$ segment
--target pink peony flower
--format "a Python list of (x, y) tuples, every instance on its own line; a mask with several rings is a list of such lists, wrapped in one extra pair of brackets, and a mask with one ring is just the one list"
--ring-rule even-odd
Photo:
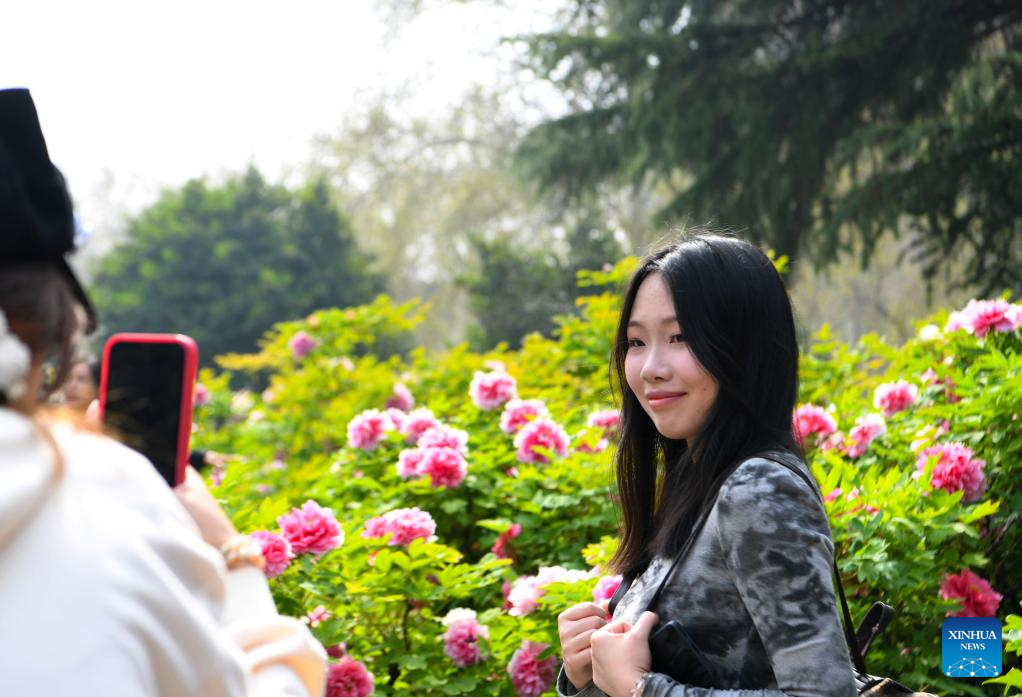
[(326, 647), (326, 653), (331, 657), (339, 659), (344, 657), (347, 652), (347, 648), (345, 642), (339, 642), (337, 643)]
[(978, 301), (972, 298), (963, 309), (952, 313), (945, 328), (945, 332), (950, 332), (962, 330), (981, 338), (991, 331), (1004, 332), (1013, 331), (1022, 325), (1022, 306), (1012, 304), (1002, 299)]
[(621, 415), (619, 411), (615, 409), (611, 409), (594, 412), (587, 418), (587, 426), (603, 429), (606, 436), (615, 438), (620, 428), (621, 420)]
[(947, 600), (960, 600), (963, 608), (957, 612), (948, 612), (946, 616), (965, 617), (995, 617), (1002, 599), (1002, 595), (996, 592), (988, 582), (969, 570), (965, 570), (958, 574), (949, 574), (945, 576), (940, 588), (940, 598)]
[(857, 458), (864, 454), (872, 442), (886, 431), (886, 424), (882, 416), (875, 414), (869, 414), (856, 419), (855, 424), (849, 433), (849, 438), (851, 442), (846, 451), (850, 457)]
[(470, 397), (477, 407), (484, 410), (491, 410), (496, 409), (517, 396), (515, 379), (503, 371), (485, 373), (477, 370), (470, 385)]
[(510, 605), (509, 614), (513, 616), (521, 616), (529, 614), (538, 607), (538, 601), (545, 593), (546, 586), (552, 583), (572, 583), (591, 578), (591, 572), (567, 569), (559, 566), (541, 567), (535, 576), (528, 575), (518, 577), (507, 594), (507, 600)]
[(594, 603), (598, 604), (605, 601), (609, 601), (617, 590), (622, 580), (622, 575), (615, 575), (611, 576), (604, 576), (599, 579), (593, 590), (592, 594)]
[(309, 335), (303, 331), (299, 331), (287, 342), (292, 352), (293, 357), (297, 359), (303, 358), (307, 355), (319, 345), (319, 341)]
[(348, 443), (349, 447), (367, 450), (375, 449), (387, 431), (392, 429), (392, 424), (386, 415), (375, 409), (368, 409), (352, 418), (347, 427)]
[(416, 448), (403, 450), (399, 455), (397, 466), (397, 470), (400, 478), (407, 479), (422, 475), (421, 464), (425, 451), (421, 449)]
[(575, 448), (575, 452), (594, 453), (598, 453), (606, 451), (609, 446), (609, 441), (605, 438), (600, 438), (595, 444), (591, 444), (585, 440), (580, 440)]
[(552, 686), (556, 672), (557, 662), (555, 657), (551, 656), (545, 659), (539, 659), (539, 655), (547, 648), (546, 644), (523, 641), (520, 648), (516, 650), (511, 659), (507, 668), (514, 688), (518, 697), (538, 697)]
[(401, 383), (397, 383), (394, 387), (391, 396), (387, 399), (386, 408), (393, 408), (406, 413), (411, 411), (415, 404), (415, 400), (413, 396), (406, 386)]
[(322, 507), (313, 500), (309, 500), (300, 508), (293, 508), (291, 512), (278, 518), (278, 523), (284, 536), (290, 544), (294, 554), (310, 553), (320, 555), (343, 544), (344, 535), (337, 522), (332, 510)]
[(422, 448), (423, 454), (419, 463), (418, 472), (422, 475), (428, 475), (434, 488), (440, 487), (451, 488), (457, 487), (464, 479), (467, 473), (468, 466), (462, 453), (457, 448), (442, 446)]
[(410, 442), (416, 443), (424, 432), (440, 426), (440, 424), (429, 409), (423, 408), (419, 408), (411, 412), (404, 420), (399, 430), (406, 438)]
[(545, 463), (549, 461), (546, 455), (536, 450), (538, 446), (554, 452), (560, 456), (567, 454), (569, 443), (569, 439), (564, 429), (559, 425), (548, 419), (537, 419), (524, 426), (515, 436), (514, 445), (517, 450), (517, 459), (522, 462)]
[(368, 697), (374, 691), (374, 678), (363, 663), (346, 655), (337, 662), (330, 665), (327, 674), (325, 697)]
[(456, 666), (464, 668), (481, 662), (483, 657), (478, 644), (480, 639), (489, 639), (488, 627), (478, 623), (473, 612), (472, 616), (445, 623), (448, 627), (444, 635), (444, 652)]
[(510, 540), (517, 538), (521, 534), (522, 527), (519, 523), (514, 523), (506, 530), (500, 534), (491, 548), (491, 552), (499, 558), (512, 558), (507, 549)]
[(433, 447), (445, 447), (455, 449), (466, 455), (467, 451), (468, 434), (465, 431), (440, 424), (422, 433), (418, 440), (418, 446), (423, 449)]
[(500, 421), (500, 428), (504, 433), (514, 434), (533, 419), (549, 417), (549, 413), (544, 402), (538, 399), (526, 400), (512, 399), (506, 403)]
[(381, 538), (390, 534), (389, 545), (407, 545), (416, 539), (427, 539), (435, 534), (436, 525), (429, 513), (421, 510), (417, 507), (393, 510), (381, 516), (366, 521), (363, 537), (368, 538)]
[(843, 451), (845, 447), (845, 434), (840, 431), (835, 431), (824, 438), (818, 439), (818, 445), (823, 452), (832, 450)]
[[(838, 515), (853, 514), (864, 509), (867, 513), (876, 514), (880, 510), (871, 505), (865, 504), (861, 504), (856, 507), (838, 514)], [(824, 497), (824, 501), (828, 503), (832, 503), (841, 497), (842, 493), (842, 488), (836, 488)], [(859, 498), (859, 489), (855, 486), (845, 497), (846, 502), (853, 502)]]
[(1011, 332), (1019, 325), (1013, 305), (1002, 299), (981, 301), (970, 301), (966, 309), (966, 313), (973, 333), (978, 337), (982, 338), (992, 330), (999, 332)]
[(513, 616), (524, 616), (535, 610), (538, 606), (538, 600), (545, 592), (540, 586), (536, 577), (531, 576), (522, 576), (515, 580), (507, 594), (507, 602), (510, 607), (507, 613)]
[(395, 408), (387, 408), (383, 413), (389, 424), (388, 430), (394, 430), (401, 432), (402, 427), (407, 415), (405, 412)]
[(918, 397), (918, 388), (913, 384), (903, 380), (892, 383), (884, 383), (877, 387), (874, 394), (874, 407), (881, 409), (883, 417), (888, 417), (905, 409), (916, 401)]
[(306, 616), (300, 621), (313, 627), (317, 627), (324, 621), (333, 616), (323, 605), (319, 605), (313, 610), (308, 612)]
[(798, 407), (795, 411), (793, 421), (793, 432), (797, 441), (801, 444), (809, 435), (818, 434), (817, 442), (836, 431), (837, 427), (834, 418), (823, 408), (810, 404), (806, 404)]
[(289, 565), (294, 556), (291, 545), (285, 537), (277, 533), (263, 530), (259, 530), (249, 534), (252, 538), (258, 540), (261, 546), (263, 556), (266, 562), (264, 572), (267, 578), (273, 578), (281, 574)]
[(208, 404), (211, 400), (211, 392), (206, 386), (201, 383), (197, 383), (194, 388), (193, 395), (193, 406), (200, 407)]
[(921, 452), (917, 459), (917, 476), (921, 475), (925, 469), (929, 458), (934, 456), (938, 458), (931, 477), (931, 486), (950, 492), (964, 491), (963, 500), (969, 502), (978, 500), (987, 487), (984, 472), (985, 462), (977, 457), (969, 447), (957, 442), (928, 447)]

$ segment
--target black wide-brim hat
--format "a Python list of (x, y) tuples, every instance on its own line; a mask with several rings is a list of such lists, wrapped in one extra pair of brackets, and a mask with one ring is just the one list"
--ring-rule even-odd
[(76, 228), (71, 199), (64, 178), (50, 160), (34, 103), (27, 89), (0, 90), (0, 265), (16, 264), (26, 262), (48, 262), (58, 268), (66, 279), (72, 293), (85, 309), (88, 319), (88, 333), (96, 327), (96, 312), (85, 291), (66, 259), (66, 255), (74, 250)]

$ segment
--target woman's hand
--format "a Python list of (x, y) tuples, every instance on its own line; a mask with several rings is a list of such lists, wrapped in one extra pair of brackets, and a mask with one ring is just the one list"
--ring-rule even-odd
[(204, 540), (218, 549), (238, 533), (216, 500), (209, 492), (200, 474), (193, 467), (187, 466), (185, 480), (174, 488), (174, 493), (197, 524)]
[(636, 624), (632, 626), (623, 621), (612, 622), (594, 633), (591, 638), (593, 680), (597, 687), (611, 697), (628, 697), (638, 678), (650, 669), (651, 661), (649, 646), (649, 634), (658, 621), (657, 615), (647, 611), (642, 614)]
[(606, 625), (608, 618), (607, 607), (587, 602), (575, 605), (562, 612), (558, 617), (558, 628), (566, 678), (578, 689), (585, 687), (593, 678), (593, 671), (590, 639), (596, 630)]

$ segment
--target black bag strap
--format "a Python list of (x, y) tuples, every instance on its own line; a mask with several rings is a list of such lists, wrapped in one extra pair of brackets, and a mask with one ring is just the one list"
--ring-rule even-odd
[(656, 605), (669, 580), (678, 566), (687, 556), (696, 539), (704, 526), (711, 512), (716, 500), (715, 496), (713, 501), (703, 507), (684, 544), (675, 557), (648, 604), (645, 609), (649, 610)]
[[(864, 656), (873, 638), (890, 620), (894, 610), (878, 602), (874, 607), (882, 605), (876, 622), (869, 622), (873, 609), (868, 614), (864, 625), (871, 625), (871, 635), (868, 642), (860, 642), (853, 628), (853, 624), (836, 560), (836, 549), (832, 569), (834, 583), (841, 604), (845, 637), (851, 659), (855, 668), (862, 673), (867, 673)], [(714, 499), (704, 506), (685, 543), (672, 563), (645, 609), (649, 610), (655, 605), (678, 565), (685, 559), (702, 528), (705, 524), (716, 501), (716, 495)], [(801, 478), (818, 497), (823, 506), (823, 496), (817, 484), (807, 472), (783, 456), (787, 454), (775, 450), (754, 455), (781, 465)], [(610, 614), (613, 614), (615, 608), (637, 577), (632, 575), (624, 578), (609, 603)]]
[[(832, 568), (834, 581), (841, 604), (843, 619), (843, 627), (852, 662), (856, 669), (863, 673), (867, 673), (864, 656), (865, 652), (853, 628), (853, 624), (836, 560), (836, 548)], [(773, 461), (785, 467), (802, 479), (818, 497), (823, 506), (823, 496), (818, 486), (811, 476), (801, 468), (772, 450), (768, 453), (762, 453), (757, 456)], [(872, 644), (872, 638), (882, 627), (881, 620), (885, 626), (894, 610), (884, 605), (887, 611), (881, 611), (880, 616), (873, 626), (873, 632), (868, 643)]]
[[(713, 499), (705, 503), (685, 542), (673, 560), (668, 570), (645, 609), (647, 612), (656, 604), (673, 573), (677, 567), (687, 556), (691, 548), (706, 522), (716, 502), (716, 494)], [(617, 605), (631, 586), (637, 576), (643, 574), (645, 569), (637, 574), (626, 575), (611, 599), (608, 606), (610, 613), (612, 616)], [(720, 486), (716, 490), (719, 495)]]

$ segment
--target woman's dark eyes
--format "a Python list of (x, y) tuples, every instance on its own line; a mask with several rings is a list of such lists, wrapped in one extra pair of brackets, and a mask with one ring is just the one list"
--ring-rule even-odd
[[(685, 335), (680, 333), (670, 336), (670, 343), (681, 343), (686, 342)], [(628, 339), (626, 343), (627, 347), (640, 347), (645, 345), (641, 340), (632, 338), (634, 339)]]

